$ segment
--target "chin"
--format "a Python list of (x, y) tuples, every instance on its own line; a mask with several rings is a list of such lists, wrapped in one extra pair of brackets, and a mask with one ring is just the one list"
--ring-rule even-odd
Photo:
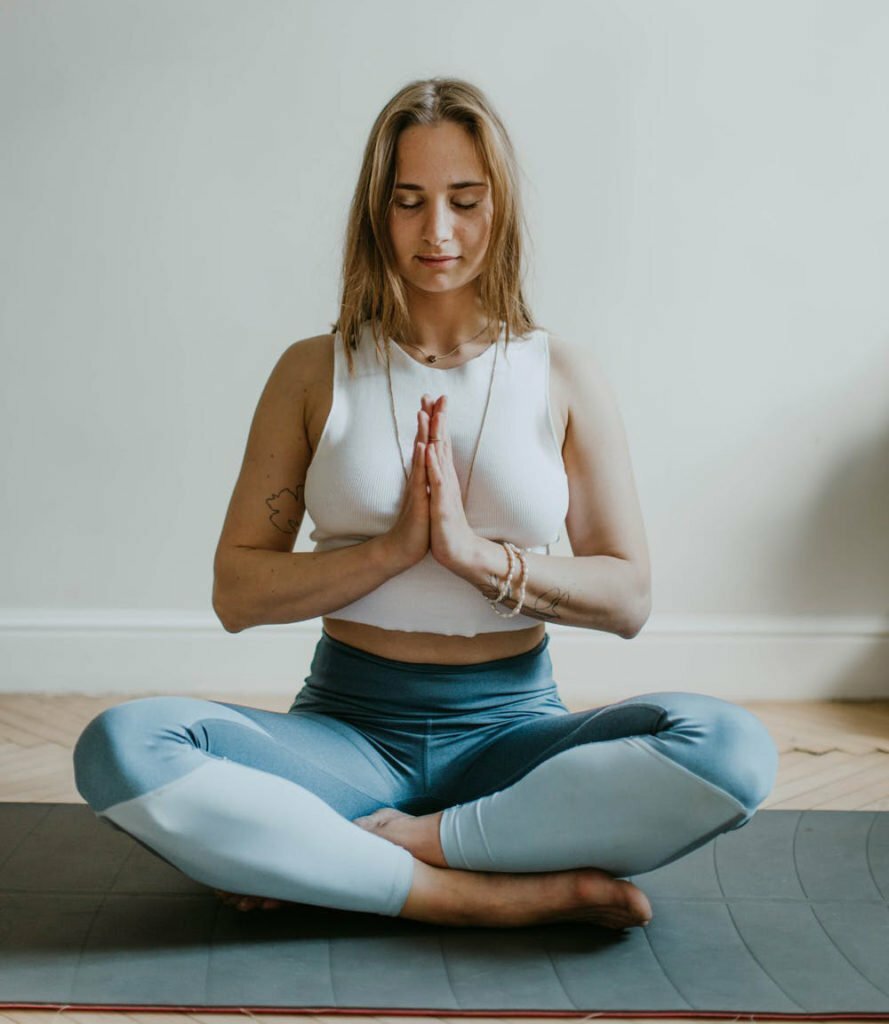
[(456, 291), (464, 287), (468, 282), (465, 280), (455, 280), (435, 282), (421, 281), (411, 277), (406, 279), (410, 286), (416, 290), (431, 294)]

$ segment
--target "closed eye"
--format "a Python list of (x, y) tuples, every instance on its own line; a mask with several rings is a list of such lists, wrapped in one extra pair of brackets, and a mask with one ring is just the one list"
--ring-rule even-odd
[[(423, 204), (420, 202), (409, 204), (395, 201), (396, 206), (403, 209), (416, 209)], [(467, 210), (471, 209), (479, 205), (481, 201), (477, 201), (470, 204), (464, 204), (454, 203), (455, 208)]]

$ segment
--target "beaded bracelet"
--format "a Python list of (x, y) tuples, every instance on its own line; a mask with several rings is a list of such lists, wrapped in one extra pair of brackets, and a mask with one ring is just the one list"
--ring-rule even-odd
[[(525, 557), (526, 549), (519, 548), (509, 542), (500, 542), (505, 549), (509, 558), (509, 570), (496, 599), (488, 599), (494, 612), (502, 617), (514, 617), (519, 614), (524, 602), (528, 569)], [(507, 594), (512, 598), (511, 583), (514, 571), (514, 564), (513, 553), (517, 556), (522, 567), (520, 577), (518, 598), (516, 607), (505, 613), (496, 608), (496, 604)]]
[(507, 596), (510, 590), (510, 585), (514, 574), (515, 560), (512, 548), (508, 543), (500, 542), (507, 554), (508, 560), (508, 572), (499, 589), (496, 597), (492, 599), (488, 599), (493, 607)]

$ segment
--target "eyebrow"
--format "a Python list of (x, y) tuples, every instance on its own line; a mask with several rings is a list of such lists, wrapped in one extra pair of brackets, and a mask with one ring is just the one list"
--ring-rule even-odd
[[(487, 187), (487, 182), (481, 181), (463, 181), (452, 183), (447, 186), (448, 190), (458, 190), (475, 186), (482, 186)], [(416, 191), (424, 191), (421, 185), (411, 183), (399, 182), (394, 185), (394, 188)]]

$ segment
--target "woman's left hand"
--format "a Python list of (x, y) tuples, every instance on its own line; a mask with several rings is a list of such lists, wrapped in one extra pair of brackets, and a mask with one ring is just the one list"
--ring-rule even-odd
[[(429, 439), (426, 450), (426, 466), (430, 489), (430, 550), (437, 561), (453, 571), (471, 562), (473, 550), (479, 538), (469, 525), (465, 514), (460, 485), (454, 465), (446, 415), (447, 395), (442, 395), (435, 402), (423, 395), (423, 409), (430, 414)], [(432, 438), (439, 438), (434, 444)]]

